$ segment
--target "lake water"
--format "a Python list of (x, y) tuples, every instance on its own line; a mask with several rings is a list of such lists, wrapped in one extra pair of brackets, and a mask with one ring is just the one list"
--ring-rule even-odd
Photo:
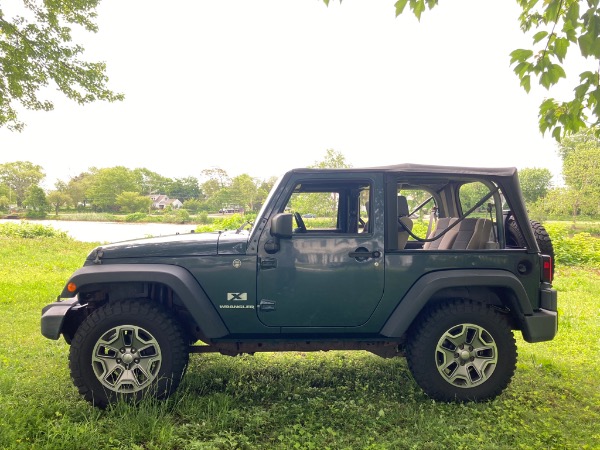
[[(30, 223), (53, 226), (55, 229), (67, 232), (69, 236), (77, 240), (85, 242), (114, 242), (142, 238), (150, 236), (163, 236), (167, 235), (188, 233), (197, 227), (193, 224), (186, 224), (136, 223), (97, 222), (75, 221), (37, 220)], [(16, 223), (19, 221), (11, 220), (0, 220), (0, 222), (7, 222)]]

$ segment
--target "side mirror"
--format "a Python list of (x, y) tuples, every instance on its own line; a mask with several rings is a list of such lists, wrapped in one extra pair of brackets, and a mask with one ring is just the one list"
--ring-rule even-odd
[(291, 238), (293, 231), (293, 215), (290, 213), (279, 213), (274, 216), (272, 220), (270, 232), (271, 235), (278, 238)]

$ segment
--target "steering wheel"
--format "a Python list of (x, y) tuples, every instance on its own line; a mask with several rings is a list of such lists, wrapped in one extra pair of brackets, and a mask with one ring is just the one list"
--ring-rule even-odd
[(296, 231), (300, 233), (306, 233), (307, 230), (304, 222), (299, 212), (295, 212), (294, 215), (294, 217), (298, 227)]

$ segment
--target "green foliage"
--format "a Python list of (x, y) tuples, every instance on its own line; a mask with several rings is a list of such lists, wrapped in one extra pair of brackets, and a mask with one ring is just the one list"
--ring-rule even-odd
[(140, 187), (138, 184), (139, 179), (136, 172), (122, 166), (111, 167), (113, 168), (90, 169), (91, 174), (88, 188), (86, 193), (88, 198), (90, 199), (94, 206), (104, 210), (113, 211), (117, 209), (117, 197), (124, 192), (135, 192), (139, 193)]
[[(480, 182), (470, 182), (461, 186), (459, 192), (459, 197), (463, 213), (465, 213), (479, 203), (486, 195), (490, 193), (490, 190), (487, 186)], [(486, 205), (484, 204), (478, 209), (485, 211)], [(488, 200), (492, 202), (492, 199)]]
[(182, 208), (180, 209), (174, 209), (169, 211), (165, 216), (163, 222), (178, 223), (182, 224), (190, 222), (191, 218), (189, 212)]
[[(20, 207), (25, 199), (28, 190), (33, 186), (37, 186), (45, 176), (41, 166), (32, 163), (28, 161), (16, 161), (10, 163), (0, 164), (0, 183), (6, 186), (10, 190), (6, 193), (10, 196), (10, 192), (14, 192), (16, 205)], [(0, 126), (2, 126), (1, 119), (1, 111), (0, 114)], [(0, 23), (1, 21), (1, 10), (0, 12)]]
[(429, 227), (429, 222), (416, 220), (413, 223), (412, 233), (419, 237), (424, 238), (428, 237), (427, 236), (427, 232)]
[(141, 212), (137, 212), (135, 213), (129, 214), (125, 217), (125, 221), (128, 222), (140, 222), (145, 221), (145, 219), (149, 216), (145, 213)]
[(292, 212), (297, 212), (301, 214), (313, 214), (319, 217), (326, 217), (334, 220), (333, 224), (335, 225), (335, 221), (337, 220), (338, 196), (330, 193), (294, 193), (290, 199), (289, 204)]
[(189, 199), (184, 202), (183, 205), (184, 208), (194, 214), (197, 213), (203, 209), (204, 205), (205, 204), (201, 201), (196, 199)]
[(208, 224), (209, 222), (209, 220), (208, 213), (204, 212), (200, 212), (202, 213), (198, 214), (197, 219), (200, 224)]
[(600, 238), (593, 236), (588, 232), (575, 232), (567, 225), (563, 223), (545, 223), (544, 226), (550, 235), (555, 253), (556, 262), (560, 265), (600, 269)]
[(24, 125), (18, 118), (18, 105), (31, 110), (53, 110), (53, 101), (38, 97), (39, 92), (51, 86), (57, 89), (69, 98), (83, 105), (98, 100), (110, 101), (123, 100), (123, 95), (113, 93), (105, 87), (108, 79), (105, 73), (105, 64), (84, 61), (81, 57), (84, 51), (83, 47), (72, 42), (72, 26), (91, 32), (97, 32), (97, 27), (95, 23), (98, 0), (43, 1), (39, 0), (22, 0), (23, 14), (8, 18), (0, 9), (0, 92), (0, 127), (6, 126), (10, 129), (21, 131)]
[(152, 201), (150, 197), (140, 195), (136, 192), (129, 192), (125, 191), (116, 196), (115, 204), (124, 212), (130, 213), (137, 212), (148, 211), (152, 204)]
[(350, 168), (351, 166), (346, 160), (344, 154), (333, 149), (327, 149), (324, 156), (322, 160), (316, 162), (308, 167), (312, 168)]
[(9, 208), (10, 202), (8, 197), (4, 195), (0, 195), (0, 210), (4, 210)]
[(193, 199), (198, 199), (202, 193), (200, 189), (198, 179), (194, 177), (188, 177), (184, 178), (181, 178), (171, 181), (164, 191), (169, 197), (178, 199), (183, 202), (189, 201)]
[(0, 236), (12, 238), (28, 238), (26, 239), (46, 237), (44, 238), (52, 237), (64, 239), (68, 239), (67, 233), (57, 230), (50, 226), (46, 226), (38, 224), (33, 224), (24, 222), (22, 223), (12, 223), (9, 222), (5, 223), (0, 223)]
[(23, 205), (27, 207), (26, 217), (36, 219), (42, 219), (46, 217), (49, 206), (44, 190), (38, 186), (32, 186), (27, 190), (27, 195), (24, 201), (23, 200)]
[(533, 203), (546, 196), (551, 186), (552, 174), (550, 170), (546, 168), (524, 168), (519, 171), (519, 178), (523, 196), (527, 204)]
[(72, 200), (67, 193), (59, 190), (55, 190), (48, 193), (47, 198), (48, 203), (54, 207), (55, 215), (58, 215), (60, 206), (65, 206), (72, 202)]
[(255, 215), (249, 214), (244, 215), (242, 214), (234, 214), (221, 218), (214, 218), (210, 224), (197, 225), (196, 232), (207, 232), (223, 230), (234, 230), (238, 228), (247, 222), (251, 222), (255, 219)]

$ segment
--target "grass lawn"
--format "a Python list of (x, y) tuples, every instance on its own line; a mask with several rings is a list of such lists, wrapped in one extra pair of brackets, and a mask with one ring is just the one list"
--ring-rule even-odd
[(101, 412), (80, 399), (68, 376), (68, 344), (43, 338), (39, 331), (40, 309), (54, 299), (73, 270), (79, 267), (92, 244), (54, 238), (0, 238), (0, 448), (71, 449), (225, 449), (242, 448), (361, 449), (600, 448), (600, 298), (600, 272), (558, 268), (555, 286), (559, 289), (560, 333), (553, 342), (529, 345), (518, 338), (519, 361), (515, 379), (497, 400), (481, 404), (446, 404), (430, 401), (414, 383), (403, 358), (385, 360), (365, 352), (295, 353), (267, 353), (233, 358), (216, 355), (192, 355), (188, 371), (177, 393), (166, 402), (147, 401), (136, 407), (122, 404)]

